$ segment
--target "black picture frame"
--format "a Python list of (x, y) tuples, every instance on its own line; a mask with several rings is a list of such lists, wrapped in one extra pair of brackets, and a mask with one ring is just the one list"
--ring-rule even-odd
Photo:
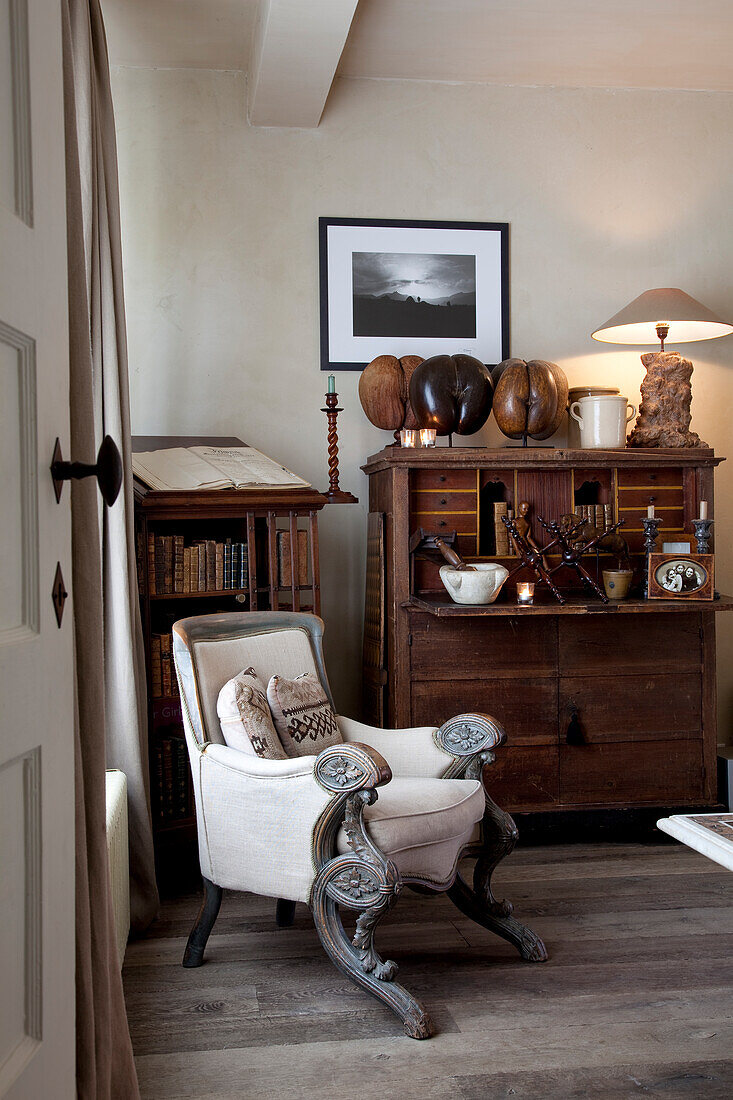
[[(429, 355), (465, 351), (491, 366), (510, 357), (509, 242), (509, 223), (487, 222), (345, 218), (319, 217), (320, 371), (361, 371), (377, 354), (414, 354)], [(474, 286), (476, 336), (470, 337), (401, 336), (397, 339), (390, 336), (362, 336), (353, 332), (354, 293), (352, 281), (348, 283), (347, 306), (338, 309), (339, 326), (350, 329), (350, 335), (342, 333), (337, 339), (342, 355), (330, 353), (335, 338), (328, 320), (336, 307), (331, 299), (330, 281), (338, 286), (340, 296), (344, 298), (343, 280), (352, 278), (352, 267), (348, 268), (341, 258), (342, 279), (328, 279), (336, 265), (332, 245), (340, 227), (356, 240), (360, 230), (439, 230), (451, 234), (451, 240), (458, 238), (466, 252), (456, 259), (474, 256), (474, 270), (482, 265), (491, 265), (490, 279), (476, 278)], [(480, 291), (483, 282), (499, 288), (499, 301), (482, 299)], [(408, 234), (394, 234), (394, 240), (410, 241)], [(342, 353), (346, 347), (349, 351), (348, 356)], [(347, 320), (347, 308), (352, 311)]]

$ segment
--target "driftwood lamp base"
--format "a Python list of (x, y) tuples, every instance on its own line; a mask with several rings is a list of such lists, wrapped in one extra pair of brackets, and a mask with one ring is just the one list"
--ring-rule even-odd
[(707, 448), (708, 444), (701, 440), (697, 433), (690, 431), (692, 394), (690, 382), (694, 364), (675, 352), (657, 351), (641, 355), (641, 360), (647, 372), (641, 386), (642, 401), (636, 424), (627, 441), (627, 446), (650, 448)]

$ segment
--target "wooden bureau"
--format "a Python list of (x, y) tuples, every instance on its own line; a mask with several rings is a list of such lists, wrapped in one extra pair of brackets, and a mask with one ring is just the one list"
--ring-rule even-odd
[[(703, 601), (629, 599), (609, 606), (579, 588), (575, 574), (561, 569), (554, 577), (568, 599), (564, 606), (539, 590), (532, 608), (516, 605), (515, 581), (532, 575), (521, 572), (488, 608), (452, 604), (438, 577), (439, 561), (410, 554), (410, 537), (420, 528), (429, 533), (455, 533), (455, 547), (467, 561), (498, 560), (512, 568), (518, 559), (496, 557), (493, 529), (493, 503), (530, 501), (533, 534), (541, 545), (548, 541), (536, 518), (556, 519), (583, 503), (611, 505), (613, 519), (623, 519), (637, 580), (644, 567), (642, 517), (651, 502), (662, 521), (659, 541), (693, 540), (691, 523), (703, 498), (713, 516), (713, 470), (720, 461), (711, 451), (591, 451), (460, 448), (410, 451), (388, 446), (363, 467), (371, 480), (364, 655), (364, 709), (367, 722), (394, 727), (439, 723), (464, 710), (492, 713), (505, 727), (508, 739), (492, 767), (492, 794), (507, 810), (534, 812), (637, 807), (706, 806), (716, 805), (715, 612), (733, 607), (731, 598)], [(588, 555), (586, 565), (602, 570), (604, 555)]]

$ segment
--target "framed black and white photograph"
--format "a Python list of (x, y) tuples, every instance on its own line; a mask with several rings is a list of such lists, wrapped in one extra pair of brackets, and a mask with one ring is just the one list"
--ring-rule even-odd
[(492, 366), (509, 356), (508, 223), (372, 220), (319, 218), (320, 258), (321, 370), (361, 370), (379, 354), (432, 356), (441, 353), (465, 352)]
[(706, 554), (696, 554), (652, 553), (649, 557), (648, 591), (650, 599), (705, 599), (710, 600), (714, 598), (714, 556)]

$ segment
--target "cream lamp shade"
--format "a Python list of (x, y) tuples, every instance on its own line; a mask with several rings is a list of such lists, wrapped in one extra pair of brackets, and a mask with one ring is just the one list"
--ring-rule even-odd
[(592, 338), (599, 341), (622, 344), (655, 344), (661, 339), (663, 350), (665, 338), (674, 343), (700, 341), (725, 336), (733, 332), (733, 326), (723, 321), (699, 302), (678, 288), (659, 288), (644, 292), (592, 333)]

